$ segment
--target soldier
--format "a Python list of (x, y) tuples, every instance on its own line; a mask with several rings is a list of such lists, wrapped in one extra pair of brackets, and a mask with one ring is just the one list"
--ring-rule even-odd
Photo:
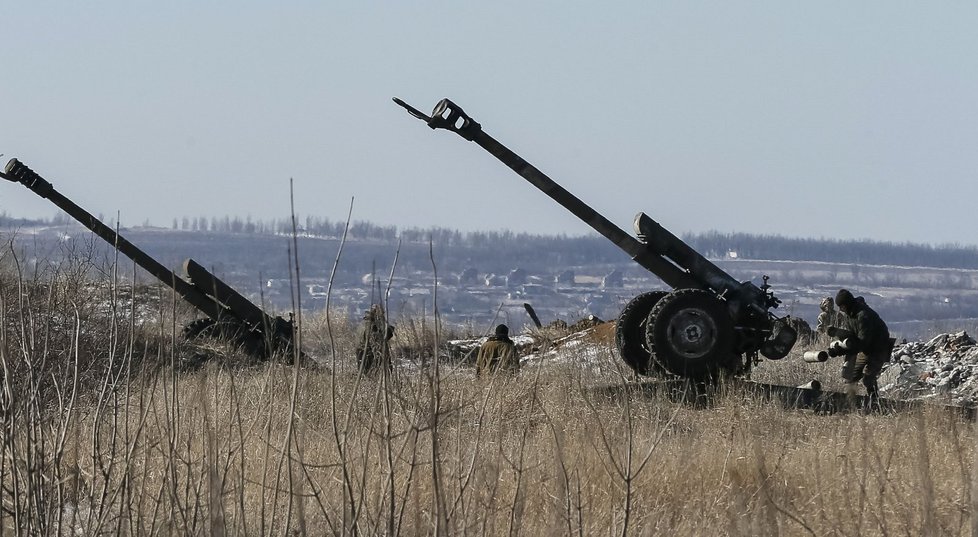
[(515, 345), (508, 336), (509, 330), (505, 324), (500, 324), (495, 329), (495, 333), (480, 347), (476, 363), (476, 375), (481, 376), (484, 372), (507, 371), (515, 373), (519, 371), (519, 361)]
[(872, 405), (879, 397), (877, 379), (884, 365), (889, 361), (894, 341), (890, 337), (887, 325), (874, 310), (867, 306), (863, 297), (854, 297), (848, 289), (840, 289), (836, 296), (835, 301), (840, 311), (846, 318), (848, 325), (846, 329), (836, 328), (827, 332), (844, 340), (832, 342), (828, 350), (829, 356), (846, 356), (841, 376), (848, 382), (847, 392), (854, 397), (857, 382), (862, 380)]
[(834, 307), (834, 301), (832, 297), (824, 297), (820, 304), (820, 312), (817, 318), (816, 332), (821, 335), (823, 334), (827, 335), (829, 326), (837, 326), (836, 319), (836, 313)]
[(837, 313), (834, 307), (834, 301), (832, 297), (824, 297), (820, 304), (820, 312), (817, 318), (816, 332), (816, 336), (823, 344), (828, 342), (830, 328), (836, 327), (840, 327), (840, 319), (841, 315)]
[(365, 313), (357, 334), (357, 340), (356, 355), (360, 370), (365, 374), (370, 373), (383, 364), (389, 372), (392, 368), (388, 345), (389, 340), (393, 337), (394, 327), (387, 324), (383, 309), (380, 304), (374, 304)]

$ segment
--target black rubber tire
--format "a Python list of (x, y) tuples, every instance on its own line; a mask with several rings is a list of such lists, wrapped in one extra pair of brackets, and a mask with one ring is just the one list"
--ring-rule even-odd
[(663, 291), (650, 291), (637, 296), (628, 302), (620, 314), (616, 323), (615, 334), (616, 346), (623, 361), (637, 373), (641, 375), (646, 375), (662, 371), (651, 359), (651, 354), (646, 342), (646, 324), (654, 307), (669, 292)]
[[(190, 322), (184, 326), (183, 333), (185, 340), (191, 340), (205, 338), (220, 340), (237, 347), (260, 359), (267, 359), (270, 355), (262, 334), (250, 331), (241, 323), (232, 319), (228, 319), (218, 322), (208, 318), (201, 318)], [(291, 353), (286, 351), (283, 355), (287, 363), (292, 363)]]
[(668, 371), (676, 375), (695, 380), (705, 380), (716, 378), (721, 369), (729, 368), (737, 362), (734, 347), (734, 324), (724, 304), (712, 292), (696, 289), (681, 289), (664, 296), (654, 307), (646, 327), (646, 343), (654, 360)]
[(253, 348), (257, 349), (261, 347), (260, 342), (253, 337), (240, 322), (233, 320), (223, 320), (219, 322), (209, 318), (200, 318), (185, 325), (183, 333), (186, 340), (205, 338), (211, 338), (226, 341), (234, 345), (247, 347), (250, 353)]

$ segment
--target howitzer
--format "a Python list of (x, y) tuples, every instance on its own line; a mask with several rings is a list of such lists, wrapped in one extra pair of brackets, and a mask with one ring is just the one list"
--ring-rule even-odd
[(673, 291), (649, 291), (634, 298), (623, 308), (616, 325), (616, 345), (624, 361), (639, 374), (663, 372), (696, 379), (716, 378), (720, 373), (744, 373), (758, 360), (758, 354), (776, 360), (787, 356), (797, 338), (797, 331), (770, 312), (781, 303), (771, 291), (766, 275), (760, 288), (751, 282), (739, 282), (644, 213), (638, 213), (633, 223), (637, 238), (628, 234), (484, 131), (479, 124), (447, 98), (439, 102), (429, 117), (396, 97), (395, 102), (433, 129), (450, 130), (477, 144), (628, 254), (632, 259), (666, 283)]
[(184, 334), (187, 338), (204, 337), (216, 337), (233, 341), (250, 353), (262, 358), (270, 357), (274, 353), (280, 352), (288, 359), (293, 354), (294, 328), (291, 320), (271, 316), (193, 260), (188, 258), (183, 265), (185, 276), (181, 277), (167, 268), (112, 229), (57, 191), (52, 184), (16, 159), (11, 159), (0, 177), (23, 185), (41, 197), (46, 198), (145, 270), (207, 316), (185, 325)]

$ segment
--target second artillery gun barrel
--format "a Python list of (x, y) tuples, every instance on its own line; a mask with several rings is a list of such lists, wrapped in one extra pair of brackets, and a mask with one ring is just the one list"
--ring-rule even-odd
[(113, 229), (57, 191), (52, 184), (17, 159), (10, 159), (0, 177), (9, 181), (21, 184), (43, 198), (47, 199), (171, 289), (207, 317), (204, 323), (190, 323), (184, 333), (189, 336), (212, 335), (238, 342), (243, 349), (260, 357), (267, 357), (277, 351), (287, 357), (302, 354), (293, 346), (294, 334), (293, 323), (280, 317), (270, 315), (191, 259), (184, 261), (187, 280), (164, 266)]
[(3, 178), (23, 185), (43, 198), (49, 199), (56, 206), (118, 250), (163, 283), (172, 288), (183, 298), (208, 315), (220, 315), (218, 305), (209, 300), (191, 285), (179, 277), (108, 226), (56, 190), (53, 185), (16, 158), (8, 161)]

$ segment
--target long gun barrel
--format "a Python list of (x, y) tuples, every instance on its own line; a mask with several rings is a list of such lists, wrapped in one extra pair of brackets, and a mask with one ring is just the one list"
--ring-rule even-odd
[(772, 360), (785, 357), (794, 343), (798, 333), (780, 319), (775, 320), (768, 310), (781, 302), (769, 291), (766, 275), (764, 285), (759, 287), (750, 282), (739, 282), (644, 213), (638, 213), (633, 224), (637, 238), (631, 236), (484, 131), (481, 126), (450, 100), (442, 99), (428, 116), (398, 98), (394, 102), (433, 129), (445, 129), (477, 144), (628, 254), (631, 258), (676, 291), (672, 293), (653, 291), (634, 298), (624, 309), (617, 324), (616, 340), (623, 358), (639, 373), (648, 372), (656, 360), (672, 373), (689, 376), (711, 376), (719, 369), (735, 370), (740, 368), (730, 355), (747, 355), (755, 357), (759, 351)]
[(17, 159), (11, 159), (0, 176), (9, 181), (22, 184), (42, 198), (46, 198), (164, 284), (171, 288), (181, 297), (217, 323), (228, 322), (240, 323), (253, 339), (262, 339), (262, 343), (250, 345), (261, 354), (267, 354), (274, 350), (284, 350), (292, 344), (292, 323), (281, 318), (270, 316), (191, 259), (186, 260), (185, 266), (190, 282), (168, 269), (118, 233), (56, 190), (53, 185)]
[(749, 282), (739, 282), (644, 213), (639, 213), (632, 224), (640, 240), (631, 236), (514, 152), (485, 132), (481, 126), (450, 100), (444, 99), (437, 104), (430, 117), (397, 98), (393, 98), (394, 102), (406, 109), (410, 114), (426, 122), (430, 128), (450, 130), (479, 145), (533, 185), (619, 247), (635, 261), (673, 288), (705, 288), (733, 300), (737, 300), (763, 310), (777, 305), (777, 301)]
[(427, 116), (398, 98), (394, 98), (395, 102), (406, 109), (414, 116), (425, 121), (433, 129), (443, 128), (457, 133), (462, 137), (479, 145), (533, 185), (619, 247), (638, 263), (660, 277), (664, 282), (673, 287), (696, 287), (700, 286), (687, 273), (678, 267), (650, 254), (647, 247), (558, 184), (545, 174), (481, 129), (481, 125), (473, 120), (460, 108), (446, 98), (437, 104), (431, 116)]
[(209, 316), (215, 317), (221, 314), (219, 307), (190, 284), (162, 265), (108, 226), (57, 191), (52, 184), (44, 179), (28, 167), (16, 159), (10, 159), (1, 177), (10, 181), (20, 183), (38, 195), (49, 200), (76, 220), (122, 253), (163, 283), (170, 287), (186, 300)]

